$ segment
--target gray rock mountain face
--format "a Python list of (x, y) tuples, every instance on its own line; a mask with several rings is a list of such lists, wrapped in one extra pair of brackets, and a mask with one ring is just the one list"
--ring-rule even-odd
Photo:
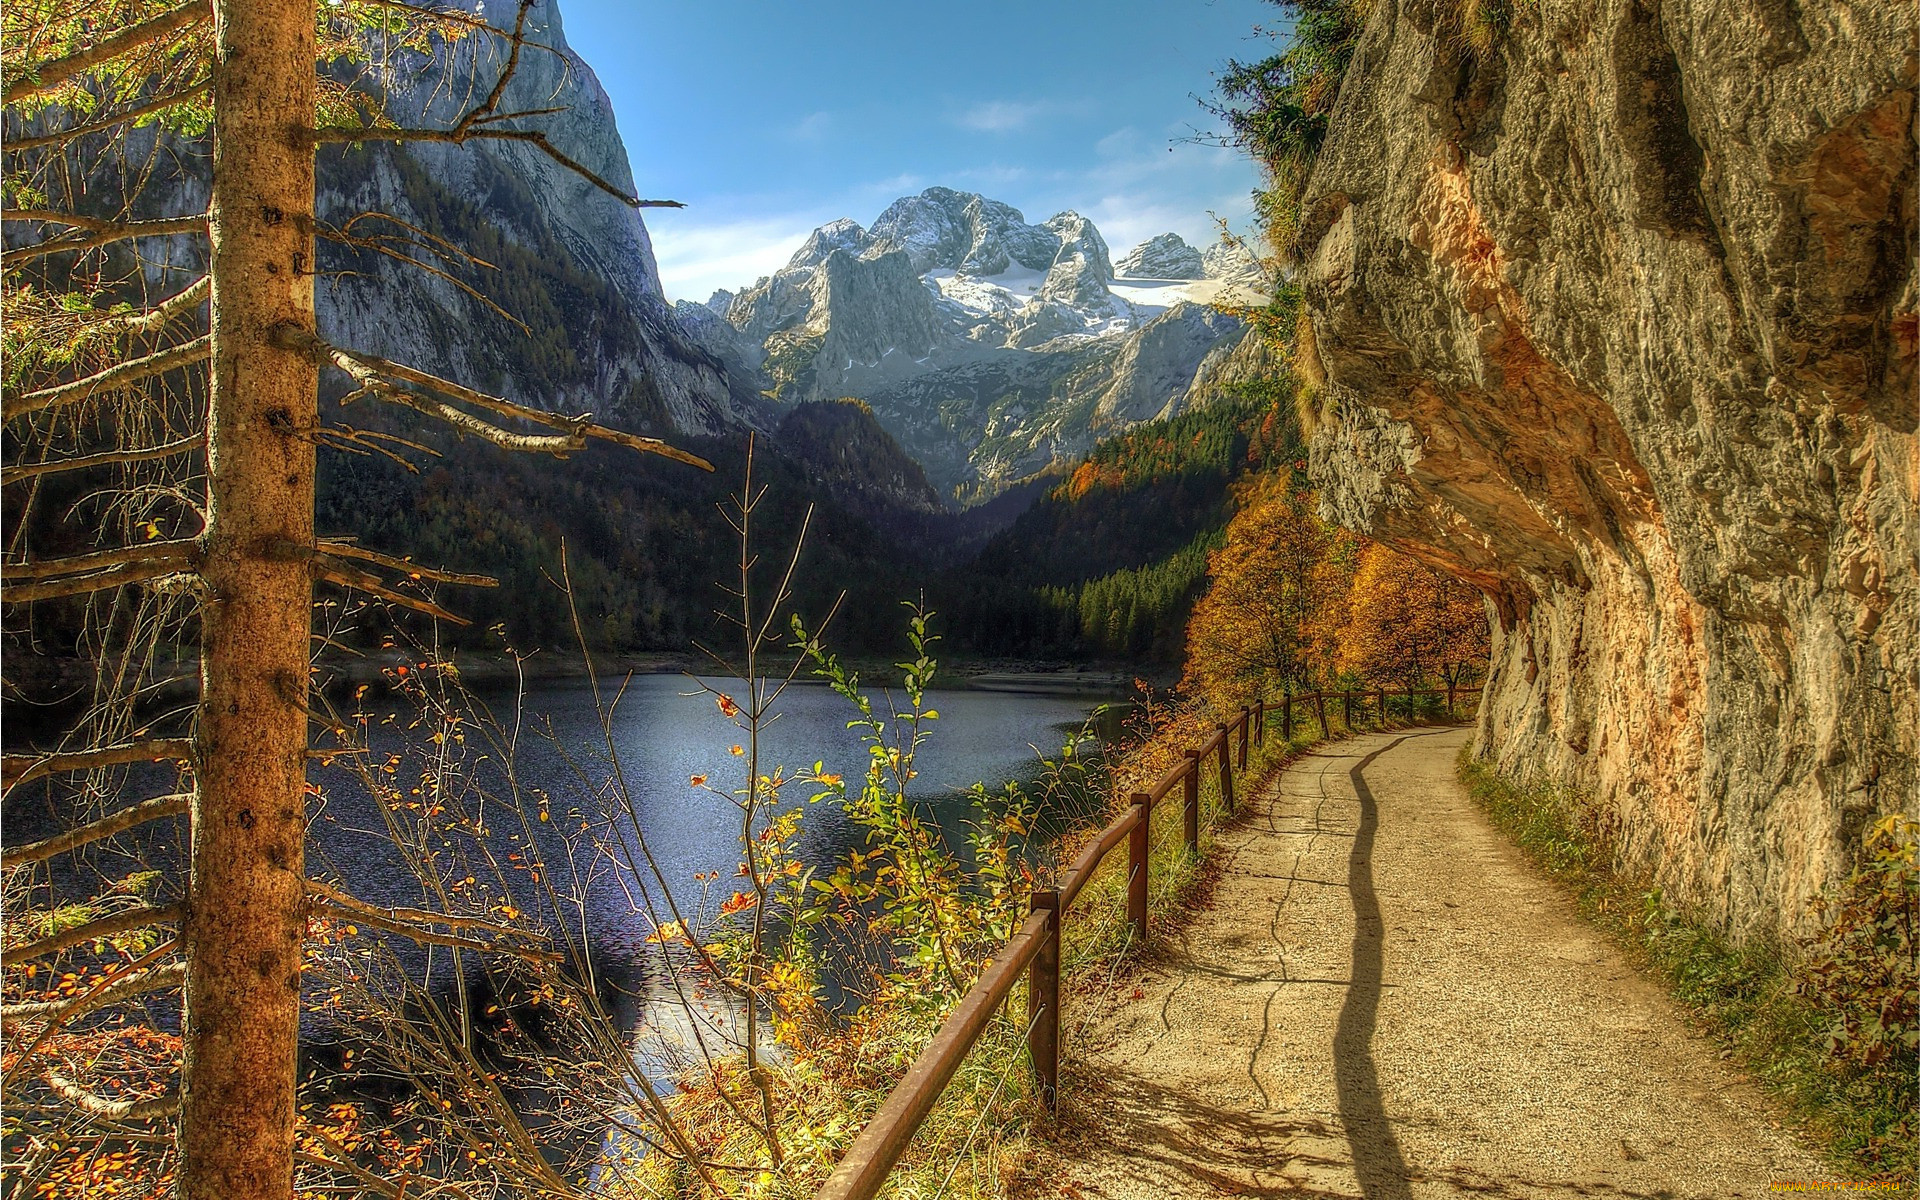
[(944, 268), (976, 275), (997, 275), (1016, 263), (1037, 271), (1052, 266), (1060, 241), (1046, 228), (1027, 225), (1022, 214), (1008, 205), (973, 194), (935, 186), (916, 196), (898, 199), (876, 219), (870, 232), (871, 244), (877, 251), (902, 250), (909, 255), (916, 275)]
[[(475, 287), (529, 327), (523, 331), (447, 281), (379, 255), (359, 254), (349, 275), (323, 276), (317, 295), (321, 331), (329, 338), (551, 410), (584, 411), (665, 432), (715, 432), (772, 419), (747, 379), (734, 378), (713, 350), (687, 335), (666, 304), (646, 227), (636, 210), (526, 142), (481, 141), (464, 144), (382, 143), (326, 150), (320, 155), (318, 201), (321, 218), (338, 227), (362, 212), (384, 212), (450, 239), (500, 267), (475, 277)], [(504, 126), (544, 130), (555, 147), (622, 191), (631, 193), (635, 182), (606, 96), (589, 66), (568, 47), (554, 0), (533, 8), (527, 36), (550, 51), (524, 53), (499, 111), (562, 108), (560, 113), (505, 122)], [(386, 112), (402, 126), (447, 127), (492, 86), (505, 60), (503, 40), (474, 35), (435, 55), (388, 55), (373, 78)], [(518, 6), (511, 0), (485, 0), (480, 14), (497, 26), (511, 28)]]
[(1248, 247), (1240, 241), (1223, 238), (1210, 244), (1201, 254), (1204, 277), (1259, 289), (1267, 287), (1267, 271)]
[[(938, 187), (895, 201), (866, 229), (846, 218), (816, 229), (780, 271), (731, 297), (723, 311), (742, 342), (765, 347), (764, 368), (782, 402), (803, 403), (852, 397), (869, 400), (880, 423), (925, 465), (929, 477), (947, 499), (980, 500), (1059, 457), (1083, 454), (1098, 436), (1179, 408), (1203, 361), (1242, 336), (1239, 322), (1191, 304), (1138, 308), (1111, 292), (1115, 272), (1106, 242), (1091, 220), (1069, 211), (1033, 226), (1015, 208), (979, 195)], [(689, 312), (688, 331), (731, 363), (739, 354), (705, 329), (705, 316)], [(1180, 243), (1194, 269), (1202, 256)]]
[(1166, 233), (1152, 238), (1136, 247), (1115, 264), (1115, 269), (1121, 277), (1156, 279), (1199, 279), (1207, 277), (1206, 264), (1201, 253), (1174, 233)]
[(925, 467), (929, 478), (949, 497), (971, 502), (985, 498), (1058, 460), (1070, 460), (1088, 453), (1099, 439), (1137, 423), (1184, 410), (1202, 366), (1240, 343), (1246, 331), (1240, 322), (1201, 305), (1181, 303), (1137, 329), (1098, 338), (1073, 339), (1037, 353), (1005, 349), (977, 352), (966, 361), (868, 393), (865, 398), (882, 425)]
[(1106, 243), (1093, 223), (1071, 210), (1049, 219), (1044, 227), (1057, 237), (1058, 248), (1041, 289), (1041, 299), (1092, 312), (1110, 311), (1113, 298), (1108, 290), (1115, 278)]
[(837, 248), (807, 277), (808, 307), (806, 320), (767, 337), (767, 366), (784, 398), (806, 401), (854, 396), (919, 371), (932, 352), (952, 339), (935, 314), (933, 298), (913, 271), (909, 254), (893, 249), (865, 259)]
[(1464, 61), (1417, 4), (1375, 4), (1302, 208), (1303, 283), (1330, 409), (1311, 447), (1327, 514), (1472, 580), (1492, 596), (1498, 631), (1477, 746), (1508, 770), (1562, 779), (1591, 793), (1629, 868), (1648, 872), (1674, 898), (1747, 937), (1805, 930), (1810, 900), (1847, 870), (1877, 813), (1920, 813), (1920, 496), (1916, 496), (1916, 402), (1913, 13), (1910, 6), (1546, 0), (1518, 19), (1484, 66)]

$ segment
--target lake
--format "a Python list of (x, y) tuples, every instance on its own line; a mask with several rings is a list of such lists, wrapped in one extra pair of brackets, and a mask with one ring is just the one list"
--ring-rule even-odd
[[(581, 823), (601, 824), (611, 760), (592, 691), (583, 683), (539, 686), (520, 698), (505, 693), (481, 694), (499, 727), (520, 729), (514, 761), (524, 809), (546, 808), (554, 819), (542, 823), (505, 810), (498, 754), (480, 762), (475, 736), (467, 737), (468, 776), (483, 782), (490, 796), (461, 798), (485, 827), (496, 857), (531, 861), (530, 841), (572, 908), (568, 925), (584, 928), (597, 956), (615, 962), (642, 957), (655, 922), (639, 911), (658, 886), (642, 856), (601, 854), (582, 834)], [(717, 871), (719, 895), (729, 895), (739, 857), (739, 810), (726, 799), (689, 784), (698, 775), (724, 791), (742, 784), (746, 760), (729, 752), (746, 737), (692, 679), (673, 675), (646, 675), (602, 685), (612, 706), (612, 742), (637, 828), (655, 865), (682, 904), (700, 893), (695, 875)], [(976, 781), (992, 788), (1033, 775), (1042, 756), (1052, 757), (1083, 731), (1100, 698), (936, 688), (924, 700), (940, 719), (928, 722), (911, 795), (949, 833), (958, 835), (974, 811), (967, 792)], [(423, 839), (409, 852), (396, 848), (375, 805), (347, 773), (336, 768), (316, 774), (325, 791), (309, 837), (310, 870), (329, 867), (361, 898), (387, 905), (432, 905), (406, 861), (440, 844)], [(856, 787), (868, 757), (856, 732), (846, 728), (856, 709), (823, 685), (797, 684), (787, 689), (761, 739), (762, 770), (808, 774), (817, 761)], [(831, 802), (808, 808), (798, 851), (808, 866), (828, 866), (865, 837)], [(520, 908), (551, 911), (553, 904), (511, 868), (500, 877)], [(374, 747), (395, 750), (407, 735), (375, 727)], [(803, 803), (820, 788), (799, 782), (786, 791), (786, 802)], [(702, 683), (737, 697), (746, 694), (743, 682), (708, 679)], [(887, 692), (870, 690), (876, 713), (890, 712)], [(410, 761), (399, 778), (419, 771)]]

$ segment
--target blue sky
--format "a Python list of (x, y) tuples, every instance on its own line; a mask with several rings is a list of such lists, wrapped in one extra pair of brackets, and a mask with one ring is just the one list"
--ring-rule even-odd
[(646, 214), (669, 297), (703, 299), (715, 286), (739, 287), (779, 267), (813, 227), (841, 216), (868, 224), (890, 200), (938, 184), (982, 193), (1018, 207), (1034, 222), (1070, 207), (1093, 218), (1118, 254), (1150, 235), (1172, 230), (1201, 245), (1214, 235), (1209, 210), (1244, 230), (1250, 221), (1254, 168), (1237, 152), (1180, 141), (1215, 124), (1193, 97), (1211, 95), (1212, 77), (1230, 57), (1258, 57), (1270, 44), (1254, 30), (1278, 16), (1263, 0), (1046, 0), (928, 3), (923, 0), (676, 0), (560, 0), (568, 41), (596, 72), (612, 99), (641, 194), (685, 200), (688, 209)]

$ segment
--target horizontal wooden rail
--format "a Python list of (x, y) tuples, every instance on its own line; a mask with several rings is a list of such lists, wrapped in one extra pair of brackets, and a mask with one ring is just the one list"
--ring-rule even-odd
[(1063, 914), (1070, 910), (1073, 901), (1092, 878), (1101, 860), (1124, 840), (1146, 815), (1140, 808), (1130, 806), (1126, 812), (1103, 829), (1098, 837), (1086, 846), (1073, 862), (1059, 886), (1060, 909)]
[[(1230, 813), (1234, 806), (1234, 772), (1249, 769), (1249, 742), (1264, 743), (1270, 714), (1280, 714), (1283, 738), (1292, 739), (1296, 704), (1312, 705), (1322, 738), (1331, 734), (1326, 711), (1328, 701), (1339, 702), (1351, 731), (1356, 703), (1371, 694), (1379, 698), (1376, 711), (1383, 720), (1388, 693), (1384, 690), (1298, 693), (1243, 708), (1143, 791), (1134, 793), (1127, 808), (1085, 845), (1058, 881), (1057, 890), (1034, 893), (1034, 911), (982, 972), (872, 1118), (818, 1192), (814, 1200), (872, 1200), (1005, 998), (1030, 966), (1028, 1042), (1041, 1097), (1051, 1111), (1056, 1102), (1058, 1082), (1060, 928), (1073, 903), (1093, 877), (1108, 853), (1128, 842), (1128, 915), (1140, 937), (1147, 933), (1148, 838), (1153, 808), (1177, 787), (1183, 788), (1183, 830), (1188, 851), (1198, 853), (1198, 801), (1203, 760), (1216, 754), (1221, 808)], [(1391, 693), (1395, 697), (1435, 696), (1452, 699), (1447, 689), (1409, 689)]]
[(1051, 926), (1053, 913), (1039, 910), (1031, 914), (1018, 933), (996, 955), (861, 1133), (816, 1196), (816, 1200), (867, 1200), (875, 1195), (968, 1053), (1024, 971), (1056, 933)]

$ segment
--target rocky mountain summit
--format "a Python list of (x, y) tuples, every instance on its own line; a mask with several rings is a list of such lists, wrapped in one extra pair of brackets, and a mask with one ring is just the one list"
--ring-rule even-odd
[(1206, 264), (1201, 254), (1176, 233), (1166, 233), (1154, 237), (1134, 248), (1116, 264), (1116, 270), (1123, 276), (1156, 279), (1198, 279), (1207, 277)]
[(982, 499), (1059, 457), (1084, 452), (1099, 434), (1179, 408), (1203, 361), (1245, 335), (1239, 323), (1192, 303), (1234, 289), (1257, 291), (1252, 257), (1204, 256), (1173, 233), (1150, 240), (1118, 268), (1096, 223), (1071, 210), (1032, 225), (1018, 209), (978, 194), (938, 186), (891, 203), (868, 227), (844, 218), (815, 229), (780, 270), (737, 292), (719, 291), (704, 305), (675, 306), (689, 337), (737, 370), (754, 370), (781, 402), (804, 403), (851, 396), (868, 400), (877, 419), (919, 458), (948, 499)]

